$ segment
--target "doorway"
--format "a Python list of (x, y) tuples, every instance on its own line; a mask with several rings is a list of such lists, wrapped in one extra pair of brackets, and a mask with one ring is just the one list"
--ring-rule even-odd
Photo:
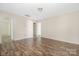
[(0, 17), (0, 45), (3, 50), (6, 49), (12, 49), (12, 45), (11, 47), (12, 44), (11, 35), (11, 19), (8, 17)]
[(34, 22), (33, 25), (33, 37), (36, 38), (41, 37), (41, 23), (39, 22)]

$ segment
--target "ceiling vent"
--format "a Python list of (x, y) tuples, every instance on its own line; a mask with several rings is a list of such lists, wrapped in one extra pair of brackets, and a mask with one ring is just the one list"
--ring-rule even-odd
[(43, 8), (38, 8), (38, 11), (41, 12), (43, 11)]
[(24, 16), (30, 17), (30, 15), (26, 15)]

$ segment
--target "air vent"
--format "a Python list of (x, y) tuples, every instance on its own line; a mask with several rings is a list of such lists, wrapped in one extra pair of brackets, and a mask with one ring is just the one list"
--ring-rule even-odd
[(43, 11), (43, 8), (38, 8), (38, 11), (41, 12)]
[(26, 15), (24, 16), (30, 17), (30, 15)]

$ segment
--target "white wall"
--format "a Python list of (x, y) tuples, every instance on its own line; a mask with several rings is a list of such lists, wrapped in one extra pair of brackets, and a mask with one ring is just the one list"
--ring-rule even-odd
[(20, 16), (16, 16), (18, 17), (14, 17), (14, 27), (13, 25), (14, 29), (14, 34), (13, 32), (14, 36), (14, 39), (17, 40), (23, 39), (26, 38), (32, 38), (33, 36), (33, 22), (28, 18), (24, 18)]
[(53, 39), (57, 40), (62, 41), (73, 43), (79, 44), (79, 12), (71, 12), (73, 13), (69, 13), (59, 16), (48, 18), (48, 19), (43, 21), (42, 24), (42, 37), (50, 38)]
[(32, 38), (33, 36), (33, 22), (30, 20), (26, 20), (25, 25), (26, 31), (25, 29), (26, 37), (27, 38)]
[(41, 22), (37, 22), (36, 25), (36, 33), (37, 37), (40, 36), (41, 36)]

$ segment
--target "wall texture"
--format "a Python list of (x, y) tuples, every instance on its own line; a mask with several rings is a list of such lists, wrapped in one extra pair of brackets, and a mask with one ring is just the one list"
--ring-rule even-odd
[(79, 44), (79, 12), (71, 12), (73, 13), (68, 13), (60, 16), (52, 17), (47, 19), (42, 22), (42, 37), (50, 38), (53, 39), (57, 40), (62, 41), (73, 43)]

